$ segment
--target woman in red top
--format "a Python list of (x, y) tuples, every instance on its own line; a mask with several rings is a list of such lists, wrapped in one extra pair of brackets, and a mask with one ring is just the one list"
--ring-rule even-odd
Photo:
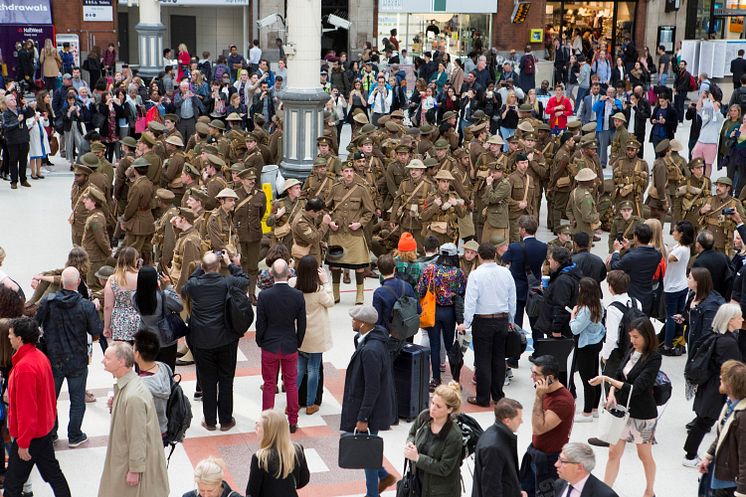
[(184, 77), (189, 75), (188, 70), (191, 59), (186, 46), (183, 42), (178, 47), (178, 54), (177, 58), (178, 62), (178, 68), (177, 81), (181, 81)]
[(567, 117), (573, 114), (572, 104), (568, 98), (564, 96), (564, 86), (559, 82), (555, 87), (555, 93), (554, 97), (549, 99), (546, 110), (547, 114), (550, 116), (549, 123), (553, 135), (556, 135), (567, 128)]

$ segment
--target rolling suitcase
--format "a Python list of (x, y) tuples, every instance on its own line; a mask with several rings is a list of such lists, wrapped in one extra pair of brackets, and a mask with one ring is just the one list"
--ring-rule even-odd
[(420, 412), (429, 406), (429, 386), (430, 376), (429, 372), (430, 362), (430, 349), (419, 345), (407, 343), (396, 358), (393, 365), (393, 373), (397, 400), (398, 416), (410, 422), (415, 419)]

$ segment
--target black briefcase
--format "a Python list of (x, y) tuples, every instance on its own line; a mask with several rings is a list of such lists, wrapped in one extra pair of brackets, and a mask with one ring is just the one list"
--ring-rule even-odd
[(338, 467), (346, 469), (373, 469), (383, 467), (383, 439), (376, 435), (372, 435), (368, 432), (364, 433), (355, 432), (355, 434), (345, 433), (340, 437), (339, 446)]

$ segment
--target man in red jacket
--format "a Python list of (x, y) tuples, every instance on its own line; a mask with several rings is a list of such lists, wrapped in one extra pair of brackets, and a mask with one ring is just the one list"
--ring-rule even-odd
[(40, 333), (39, 327), (32, 318), (24, 317), (12, 320), (8, 335), (11, 345), (15, 352), (12, 358), (12, 368), (8, 384), (8, 429), (13, 440), (4, 485), (4, 497), (21, 497), (23, 485), (27, 480), (35, 464), (44, 480), (50, 484), (56, 497), (70, 497), (71, 493), (67, 482), (55, 457), (51, 433), (56, 419), (56, 398), (53, 377), (49, 360), (36, 346)]

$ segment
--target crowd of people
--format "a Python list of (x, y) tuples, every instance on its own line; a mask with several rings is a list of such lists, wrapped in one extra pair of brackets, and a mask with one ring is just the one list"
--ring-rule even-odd
[[(475, 384), (467, 403), (495, 411), (495, 422), (474, 444), (474, 494), (576, 497), (590, 487), (593, 495), (611, 496), (626, 443), (634, 443), (645, 472), (645, 497), (655, 496), (655, 462), (652, 452), (659, 415), (661, 356), (686, 356), (694, 363), (708, 352), (704, 378), (686, 378), (696, 417), (688, 424), (682, 464), (701, 469), (704, 494), (722, 496), (743, 493), (739, 425), (746, 382), (746, 340), (741, 335), (744, 289), (746, 164), (742, 157), (741, 88), (735, 88), (725, 117), (722, 90), (704, 74), (692, 77), (680, 55), (658, 50), (658, 64), (627, 41), (612, 58), (605, 44), (561, 43), (553, 51), (556, 83), (535, 82), (538, 60), (528, 47), (520, 58), (513, 53), (500, 64), (492, 51), (453, 59), (439, 43), (412, 61), (391, 34), (382, 53), (368, 44), (356, 60), (331, 52), (321, 62), (320, 85), (329, 95), (311, 174), (303, 180), (287, 179), (277, 197), (268, 199), (259, 182), (265, 165), (282, 161), (284, 58), (273, 71), (255, 40), (246, 59), (231, 45), (228, 56), (193, 58), (185, 45), (164, 52), (164, 72), (149, 82), (108, 62), (86, 66), (92, 82), (82, 81), (80, 68), (64, 69), (67, 51), (41, 51), (59, 63), (40, 63), (49, 87), (32, 98), (23, 91), (35, 81), (27, 72), (2, 95), (3, 160), (13, 188), (26, 185), (26, 157), (31, 158), (31, 179), (39, 178), (55, 127), (74, 170), (69, 221), (73, 247), (65, 267), (36, 274), (28, 300), (20, 284), (0, 270), (1, 351), (9, 410), (7, 427), (13, 439), (5, 479), (6, 495), (19, 496), (35, 463), (59, 497), (70, 494), (52, 451), (57, 437), (55, 398), (66, 380), (71, 401), (67, 443), (72, 449), (84, 444), (87, 360), (93, 338), (104, 350), (104, 368), (116, 378), (109, 449), (98, 495), (168, 495), (168, 479), (162, 449), (168, 442), (170, 379), (177, 366), (195, 363), (204, 430), (233, 430), (233, 383), (241, 331), (232, 326), (226, 301), (248, 299), (244, 315), (256, 315), (255, 342), (261, 353), (263, 412), (256, 428), (261, 448), (252, 456), (247, 495), (290, 495), (310, 481), (302, 447), (292, 442), (302, 406), (307, 417), (317, 413), (323, 388), (323, 354), (333, 348), (329, 309), (343, 301), (348, 304), (357, 346), (346, 372), (340, 431), (376, 434), (396, 424), (400, 415), (395, 367), (412, 336), (402, 336), (403, 317), (419, 318), (431, 368), (423, 379), (432, 395), (412, 425), (404, 452), (423, 494), (459, 495), (463, 436), (462, 385)], [(531, 415), (532, 440), (519, 465), (515, 433), (523, 420), (521, 403), (504, 395), (523, 352), (525, 316), (535, 345), (530, 367), (536, 393)], [(618, 437), (587, 441), (609, 449), (603, 482), (590, 475), (596, 462), (590, 446), (572, 440), (573, 423), (591, 423), (617, 406), (627, 406), (629, 417)], [(195, 496), (236, 495), (224, 480), (224, 463), (210, 457), (195, 467)], [(474, 377), (445, 367), (468, 333), (474, 343)], [(397, 481), (383, 466), (365, 469), (366, 496), (375, 497)], [(684, 116), (692, 120), (688, 155), (673, 135)], [(706, 433), (718, 422), (718, 439), (700, 459), (699, 447)], [(286, 415), (274, 411), (275, 396), (282, 389), (287, 397)], [(608, 258), (590, 253), (608, 232)], [(365, 278), (381, 279), (371, 299), (366, 303)], [(341, 129), (352, 127), (346, 157), (341, 153)], [(642, 158), (646, 140), (656, 149), (652, 167)], [(354, 300), (342, 295), (341, 284), (351, 284), (355, 280)], [(554, 234), (550, 241), (536, 239), (541, 224)], [(24, 386), (26, 368), (35, 370), (36, 384)], [(128, 404), (145, 406), (133, 420)], [(577, 391), (583, 392), (583, 408), (575, 412)], [(663, 241), (666, 223), (676, 244)], [(712, 166), (725, 170), (712, 184)], [(127, 426), (146, 427), (133, 438)], [(408, 88), (408, 73), (414, 70), (416, 84)], [(31, 416), (32, 400), (44, 408)], [(606, 287), (612, 304), (602, 305)]]

